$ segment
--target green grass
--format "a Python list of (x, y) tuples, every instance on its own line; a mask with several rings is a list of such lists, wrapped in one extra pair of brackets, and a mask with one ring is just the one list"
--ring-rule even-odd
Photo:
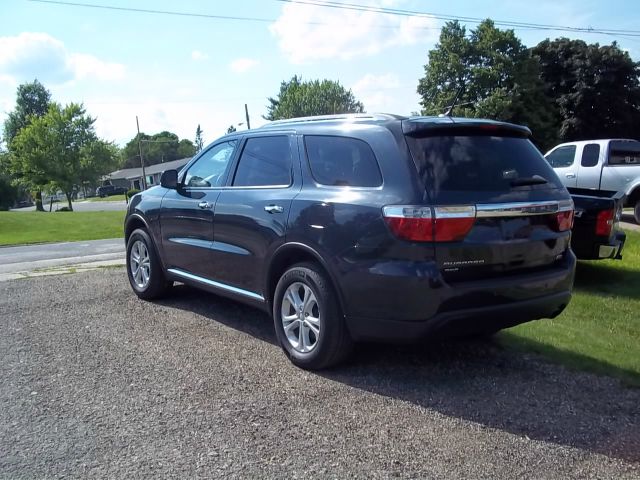
[(101, 239), (123, 237), (123, 231), (124, 211), (74, 212), (57, 212), (0, 212), (0, 245), (4, 246), (9, 245), (39, 243)]
[(640, 386), (640, 232), (628, 232), (622, 261), (583, 261), (578, 264), (573, 298), (565, 311), (554, 320), (543, 320), (524, 324), (502, 332), (497, 337), (499, 342), (510, 348), (537, 352), (550, 359), (573, 368), (614, 376), (631, 385)]
[(110, 202), (121, 201), (125, 201), (126, 199), (124, 194), (119, 194), (121, 195), (117, 195), (105, 197), (101, 198), (102, 197), (92, 197), (87, 199), (86, 201), (91, 202)]

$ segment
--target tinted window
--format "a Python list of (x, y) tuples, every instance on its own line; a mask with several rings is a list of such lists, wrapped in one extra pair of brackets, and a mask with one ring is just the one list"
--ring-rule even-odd
[(276, 136), (272, 137), (257, 137), (248, 139), (241, 155), (233, 183), (234, 186), (282, 186), (291, 184), (291, 172), (292, 164), (290, 144), (288, 136)]
[(205, 152), (188, 170), (183, 183), (185, 186), (194, 187), (210, 187), (221, 186), (224, 181), (225, 173), (236, 146), (237, 142), (232, 140), (214, 146)]
[[(467, 192), (476, 192), (473, 198), (488, 197), (497, 197), (509, 191), (536, 188), (563, 188), (558, 177), (533, 144), (528, 139), (508, 137), (479, 136), (437, 136), (420, 138), (406, 137), (420, 176), (432, 200), (448, 202), (453, 199), (468, 198)], [(478, 192), (487, 192), (488, 195), (478, 195)], [(527, 184), (530, 180), (534, 185)]]
[(555, 168), (564, 168), (573, 165), (575, 156), (576, 149), (577, 148), (573, 145), (558, 148), (546, 156), (546, 158), (550, 165)]
[(610, 146), (609, 165), (636, 165), (640, 164), (640, 142), (630, 141), (611, 141)]
[(306, 149), (312, 174), (315, 180), (319, 183), (325, 185), (364, 187), (375, 187), (382, 185), (382, 178), (379, 167), (371, 147), (365, 142), (354, 138), (327, 136), (305, 136)]
[(597, 144), (588, 144), (584, 146), (582, 155), (581, 164), (582, 167), (592, 167), (598, 164), (600, 150), (600, 146)]

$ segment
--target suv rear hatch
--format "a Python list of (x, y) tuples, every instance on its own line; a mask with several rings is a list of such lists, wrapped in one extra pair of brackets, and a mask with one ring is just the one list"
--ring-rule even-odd
[(527, 128), (503, 123), (465, 119), (445, 118), (435, 119), (408, 119), (403, 122), (403, 132), (413, 158), (421, 184), (425, 187), (420, 216), (426, 218), (430, 212), (437, 263), (446, 281), (466, 281), (548, 269), (562, 260), (569, 246), (573, 214), (573, 204), (568, 193), (552, 169), (529, 139), (530, 132)]

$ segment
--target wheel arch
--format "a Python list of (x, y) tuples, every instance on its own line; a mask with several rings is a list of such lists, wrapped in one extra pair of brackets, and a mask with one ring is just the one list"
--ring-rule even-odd
[(265, 299), (269, 306), (270, 312), (273, 307), (273, 299), (278, 281), (284, 272), (291, 266), (298, 263), (309, 262), (317, 264), (321, 269), (329, 278), (338, 298), (340, 308), (343, 315), (345, 313), (343, 295), (336, 277), (331, 269), (320, 253), (313, 248), (305, 244), (292, 242), (284, 244), (277, 249), (272, 256), (265, 275), (264, 284)]
[(626, 196), (625, 205), (630, 207), (634, 207), (636, 203), (640, 200), (640, 181), (628, 190)]
[(125, 223), (125, 244), (127, 243), (130, 236), (133, 231), (139, 228), (143, 228), (147, 231), (151, 238), (153, 236), (148, 223), (141, 215), (135, 213), (130, 215), (127, 219)]
[(148, 222), (143, 216), (137, 213), (133, 213), (126, 219), (125, 226), (125, 248), (128, 243), (130, 235), (137, 229), (141, 228), (145, 230), (149, 236), (156, 254), (163, 269), (166, 273), (166, 266), (164, 258), (159, 247), (158, 243)]

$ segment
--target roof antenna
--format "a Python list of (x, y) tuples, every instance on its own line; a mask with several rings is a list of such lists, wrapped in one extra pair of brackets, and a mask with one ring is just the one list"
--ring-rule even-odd
[(439, 117), (451, 117), (454, 109), (457, 105), (457, 102), (465, 86), (461, 86), (458, 90), (456, 94), (452, 103), (444, 113), (439, 115)]

